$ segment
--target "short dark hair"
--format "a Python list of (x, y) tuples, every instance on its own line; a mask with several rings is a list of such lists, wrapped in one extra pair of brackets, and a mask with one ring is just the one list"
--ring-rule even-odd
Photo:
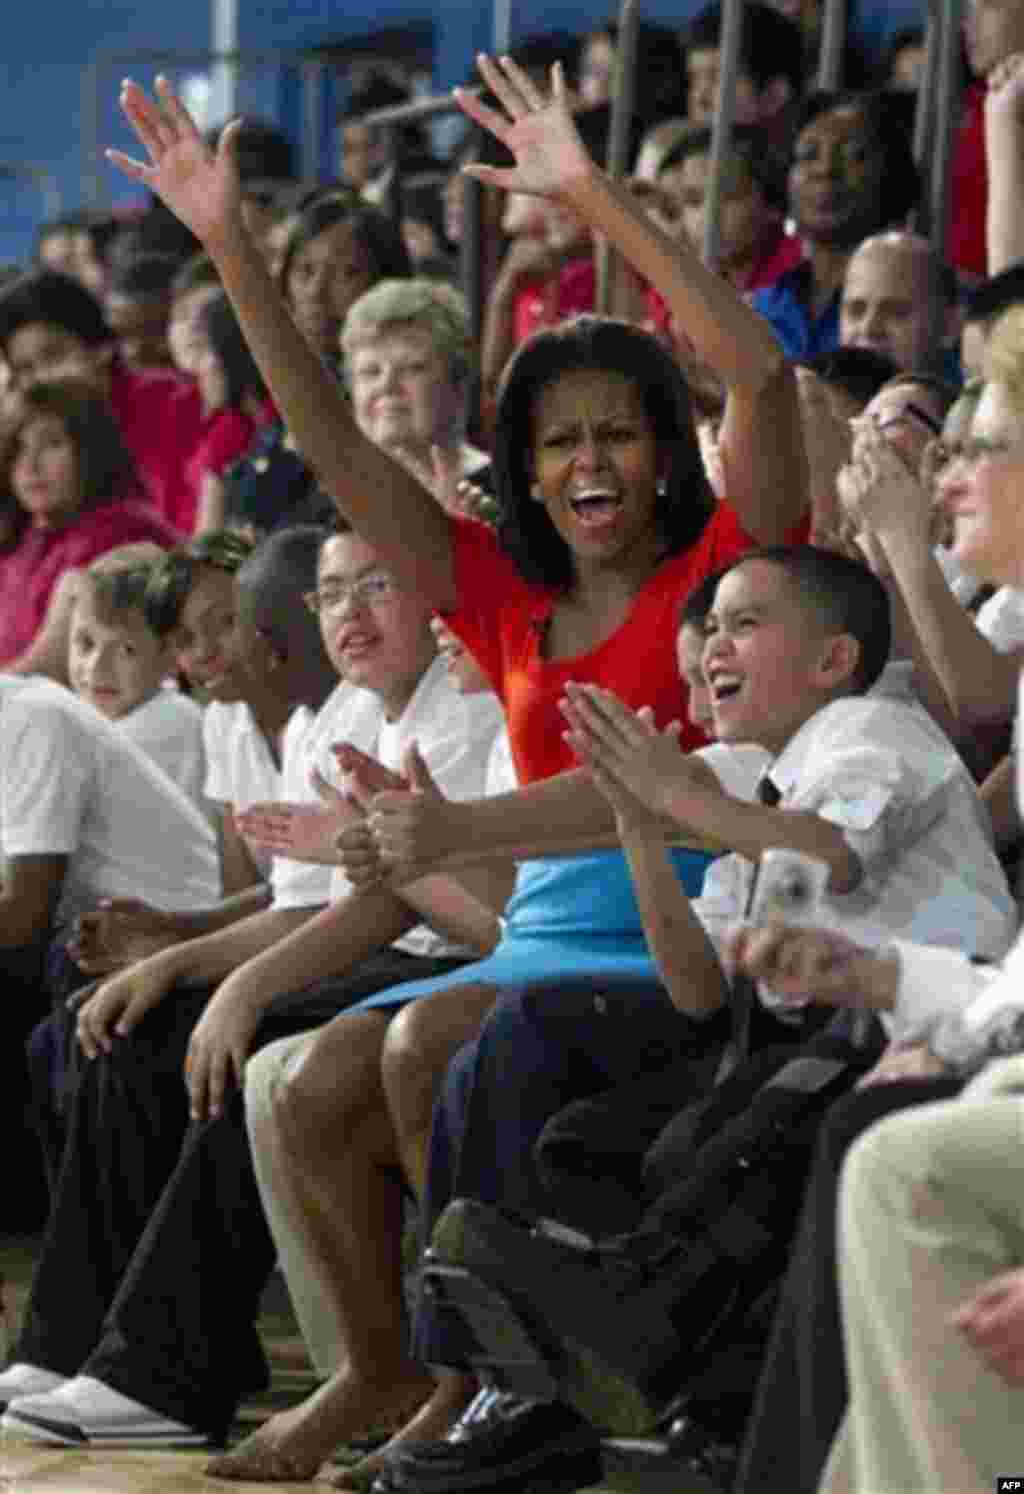
[(912, 130), (905, 97), (891, 90), (840, 90), (834, 92), (816, 89), (803, 100), (794, 128), (794, 143), (807, 126), (822, 115), (842, 109), (856, 109), (862, 114), (866, 127), (886, 160), (878, 200), (877, 227), (900, 226), (919, 201), (921, 178), (912, 153)]
[(0, 428), (0, 489), (11, 490), (11, 474), (26, 423), (40, 416), (54, 416), (62, 422), (75, 449), (82, 510), (108, 502), (140, 495), (141, 489), (135, 464), (108, 403), (89, 385), (74, 379), (34, 382), (16, 392)]
[(24, 326), (38, 324), (57, 326), (81, 339), (83, 343), (94, 346), (113, 341), (113, 335), (97, 298), (77, 280), (60, 272), (43, 268), (28, 271), (0, 290), (0, 347), (5, 349), (11, 338)]
[[(292, 140), (273, 122), (254, 116), (237, 117), (238, 128), (233, 142), (235, 159), (244, 193), (249, 181), (271, 179), (289, 181), (295, 178), (295, 152)], [(205, 139), (215, 149), (224, 125), (218, 125), (207, 132)]]
[(679, 609), (677, 629), (689, 626), (703, 630), (707, 616), (712, 607), (719, 582), (724, 573), (724, 569), (717, 569), (710, 574), (685, 596)]
[(208, 337), (211, 350), (219, 363), (226, 387), (226, 405), (232, 407), (239, 406), (244, 396), (250, 393), (262, 399), (268, 393), (262, 375), (246, 341), (227, 295), (221, 292), (202, 308), (201, 320)]
[[(766, 137), (763, 128), (753, 125), (734, 125), (729, 138), (729, 153), (741, 162), (769, 205), (784, 213), (787, 204), (786, 161)], [(696, 125), (687, 129), (662, 159), (657, 175), (680, 164), (691, 156), (710, 153), (712, 141), (712, 128), (705, 125)]]
[(852, 399), (866, 405), (879, 390), (899, 373), (898, 365), (892, 358), (874, 349), (851, 346), (840, 346), (817, 354), (800, 362), (799, 366), (809, 369), (824, 383), (842, 390)]
[[(785, 78), (795, 99), (803, 92), (805, 78), (804, 43), (799, 25), (770, 5), (756, 0), (747, 0), (743, 6), (739, 52), (739, 68), (762, 90), (776, 77)], [(720, 47), (722, 24), (722, 9), (718, 4), (704, 6), (683, 33), (688, 49), (710, 49)]]
[(107, 293), (129, 300), (138, 301), (165, 299), (170, 296), (176, 278), (180, 270), (180, 262), (176, 257), (154, 253), (147, 253), (114, 263), (110, 269), (107, 280)]
[(1012, 306), (1024, 303), (1024, 261), (1018, 261), (1010, 265), (999, 273), (983, 281), (967, 294), (964, 304), (964, 323), (988, 323)]
[(288, 641), (298, 629), (301, 635), (318, 631), (318, 624), (301, 602), (302, 596), (316, 587), (319, 554), (325, 537), (325, 530), (313, 525), (293, 525), (279, 529), (260, 541), (238, 570), (236, 578), (240, 596), (246, 600), (248, 615), (286, 655)]
[(323, 233), (340, 223), (346, 223), (370, 259), (370, 268), (376, 279), (404, 277), (411, 273), (411, 264), (399, 229), (384, 212), (366, 203), (348, 187), (335, 187), (314, 194), (298, 209), (279, 271), (279, 285), (285, 293), (292, 264), (297, 254)]
[(209, 532), (168, 552), (153, 566), (144, 598), (143, 609), (149, 627), (159, 636), (165, 636), (177, 626), (182, 609), (204, 566), (234, 576), (253, 552), (253, 543), (235, 530), (219, 530)]
[(677, 363), (655, 338), (628, 322), (584, 314), (552, 328), (542, 330), (522, 344), (506, 368), (498, 393), (493, 459), (494, 484), (499, 513), (497, 525), (500, 541), (526, 581), (556, 587), (567, 587), (573, 579), (572, 553), (553, 525), (543, 505), (530, 499), (533, 412), (541, 391), (566, 374), (584, 370), (613, 372), (635, 382), (659, 444), (672, 458), (664, 493), (658, 496), (656, 517), (669, 553), (676, 553), (696, 541), (714, 509), (714, 500), (703, 465), (693, 425), (689, 390)]
[(108, 571), (87, 571), (84, 578), (97, 611), (105, 617), (125, 611), (137, 611), (142, 613), (149, 627), (148, 619), (145, 615), (145, 601), (153, 569), (153, 563)]
[(889, 659), (892, 645), (891, 611), (888, 596), (881, 582), (866, 565), (841, 554), (809, 545), (763, 547), (749, 551), (722, 572), (723, 577), (744, 564), (756, 560), (767, 561), (784, 571), (804, 607), (816, 617), (826, 631), (851, 635), (859, 644), (859, 658), (853, 677), (851, 693), (865, 693), (879, 678)]

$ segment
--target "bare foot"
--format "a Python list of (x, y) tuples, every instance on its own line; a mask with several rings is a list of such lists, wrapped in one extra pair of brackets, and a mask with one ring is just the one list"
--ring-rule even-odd
[(439, 1379), (430, 1398), (421, 1405), (415, 1414), (389, 1441), (355, 1464), (342, 1469), (324, 1470), (320, 1476), (323, 1481), (338, 1489), (365, 1491), (388, 1462), (390, 1452), (403, 1444), (433, 1442), (444, 1437), (462, 1411), (477, 1392), (478, 1382), (472, 1377), (449, 1373)]
[(409, 1366), (382, 1384), (357, 1378), (344, 1368), (298, 1406), (274, 1416), (237, 1447), (212, 1459), (205, 1470), (209, 1475), (230, 1480), (264, 1482), (311, 1481), (338, 1443), (367, 1433), (374, 1426), (406, 1418), (434, 1383), (433, 1377), (417, 1366)]

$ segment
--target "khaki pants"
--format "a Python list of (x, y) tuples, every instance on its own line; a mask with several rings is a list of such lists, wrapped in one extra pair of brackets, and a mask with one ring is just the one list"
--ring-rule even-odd
[(257, 1181), (263, 1206), (302, 1335), (316, 1371), (327, 1378), (338, 1368), (341, 1356), (338, 1327), (332, 1302), (308, 1256), (300, 1229), (296, 1227), (294, 1211), (290, 1204), (287, 1178), (272, 1147), (266, 1147), (266, 1137), (275, 1129), (274, 1098), (277, 1085), (318, 1035), (315, 1031), (290, 1036), (271, 1043), (250, 1058), (245, 1070), (245, 1096), (246, 1118)]
[(975, 1291), (996, 1274), (1024, 1264), (1024, 1094), (1011, 1094), (1013, 1085), (1024, 1086), (1024, 1061), (1017, 1058), (991, 1065), (959, 1099), (916, 1108), (880, 1121), (853, 1146), (845, 1164), (839, 1208), (841, 1290), (850, 1392), (849, 1409), (827, 1465), (818, 1494), (992, 1494), (997, 1475), (1024, 1476), (1024, 1389), (1012, 1389), (987, 1368), (949, 1319)]

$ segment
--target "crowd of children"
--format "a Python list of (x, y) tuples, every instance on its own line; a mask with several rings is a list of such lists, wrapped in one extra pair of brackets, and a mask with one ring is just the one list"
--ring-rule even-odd
[[(308, 1480), (372, 1426), (393, 1436), (329, 1483), (410, 1493), (599, 1482), (601, 1437), (648, 1435), (687, 1387), (688, 1454), (722, 1489), (976, 1494), (1013, 1468), (1015, 1391), (1024, 1380), (1024, 1263), (1014, 1175), (1020, 1088), (1016, 867), (1021, 827), (1014, 719), (1024, 648), (1024, 242), (1019, 211), (1024, 130), (1024, 4), (971, 0), (965, 36), (973, 70), (952, 194), (980, 148), (987, 201), (944, 258), (909, 225), (922, 185), (907, 141), (915, 36), (893, 49), (891, 87), (865, 88), (866, 59), (848, 46), (846, 92), (806, 90), (816, 8), (746, 5), (717, 261), (702, 259), (722, 17), (709, 7), (686, 33), (644, 31), (652, 98), (637, 110), (634, 178), (603, 171), (615, 27), (589, 37), (576, 86), (560, 43), (478, 63), (484, 91), (456, 95), (475, 132), (423, 235), (424, 187), (392, 133), (345, 120), (347, 181), (306, 193), (274, 181), (273, 132), (241, 122), (206, 141), (165, 79), (120, 95), (144, 157), (110, 160), (153, 194), (152, 216), (112, 233), (83, 216), (41, 231), (37, 264), (1, 288), (0, 539), (0, 959), (9, 979), (3, 1120), (39, 1164), (7, 1227), (45, 1228), (28, 1303), (0, 1390), (6, 1432), (66, 1446), (223, 1446), (241, 1400), (268, 1379), (255, 1317), (274, 1263), (282, 1269), (320, 1386), (209, 1464), (224, 1480)], [(777, 1229), (793, 1241), (747, 1371), (724, 1393), (690, 1382), (677, 1187), (703, 1163), (692, 1116), (727, 1084), (757, 1087), (771, 1053), (814, 1070), (826, 1052), (836, 1096), (789, 1184), (807, 1189)], [(473, 1301), (421, 1290), (409, 1323), (403, 1227), (411, 1194), (428, 1265), (497, 1290), (512, 1322), (543, 1322), (559, 1394), (502, 1382), (501, 1330), (474, 1332)], [(466, 177), (479, 183), (488, 300), (478, 349), (450, 256)], [(810, 916), (763, 912), (768, 867), (780, 852), (821, 876)], [(595, 315), (597, 244), (612, 253), (612, 316)]]

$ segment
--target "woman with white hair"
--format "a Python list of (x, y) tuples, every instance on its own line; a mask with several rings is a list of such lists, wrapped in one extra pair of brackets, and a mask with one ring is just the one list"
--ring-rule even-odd
[(383, 280), (351, 305), (340, 332), (344, 372), (352, 398), (355, 418), (363, 434), (401, 461), (434, 490), (446, 505), (464, 509), (455, 492), (460, 479), (470, 479), (477, 486), (487, 482), (488, 456), (463, 440), (466, 389), (475, 364), (475, 349), (465, 297), (449, 283), (423, 277)]

